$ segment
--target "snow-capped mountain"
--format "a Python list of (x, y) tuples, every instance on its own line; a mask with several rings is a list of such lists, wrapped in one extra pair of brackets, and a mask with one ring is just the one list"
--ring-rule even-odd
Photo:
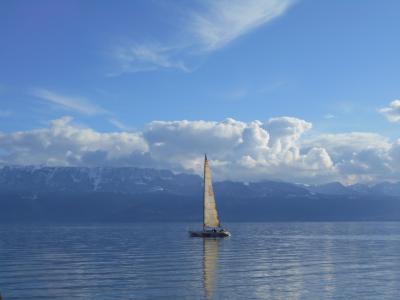
[(39, 192), (47, 191), (102, 192), (124, 193), (131, 194), (149, 192), (166, 191), (179, 194), (186, 194), (189, 190), (198, 188), (201, 184), (201, 180), (198, 176), (186, 174), (175, 174), (167, 170), (143, 169), (128, 167), (97, 167), (93, 168), (79, 167), (60, 167), (6, 166), (0, 169), (0, 189), (5, 190)]
[[(0, 169), (0, 222), (55, 222), (148, 221), (200, 221), (202, 217), (202, 177), (195, 175), (174, 173), (166, 170), (144, 169), (129, 167), (105, 167), (101, 168), (69, 167), (25, 167), (5, 166)], [(348, 221), (373, 220), (400, 220), (400, 183), (390, 183), (386, 182), (374, 185), (359, 184), (350, 186), (345, 186), (339, 183), (332, 183), (316, 186), (310, 186), (274, 181), (264, 181), (253, 183), (222, 181), (214, 184), (219, 209), (224, 221), (315, 221), (344, 220)]]
[(372, 195), (382, 195), (387, 196), (400, 197), (400, 182), (383, 182), (376, 184), (371, 185), (359, 183), (353, 185), (345, 186), (339, 182), (333, 182), (329, 183), (320, 185), (312, 185), (305, 187), (310, 191), (321, 194), (330, 195), (365, 195), (363, 196)]
[[(5, 166), (0, 169), (0, 190), (27, 192), (41, 192), (48, 191), (59, 192), (63, 191), (84, 192), (105, 192), (133, 194), (163, 191), (174, 194), (190, 195), (201, 192), (202, 180), (200, 176), (188, 174), (176, 174), (167, 170), (145, 169), (130, 167), (49, 167), (27, 166)], [(339, 182), (335, 182), (319, 185), (298, 185), (286, 182), (270, 181), (252, 182), (248, 183), (240, 182), (223, 181), (215, 183), (216, 190), (226, 195), (249, 197), (264, 197), (275, 194), (284, 195), (299, 195), (306, 196), (312, 194), (339, 195), (375, 195), (400, 196), (400, 182), (395, 183), (385, 182), (373, 185), (359, 184), (345, 186)]]

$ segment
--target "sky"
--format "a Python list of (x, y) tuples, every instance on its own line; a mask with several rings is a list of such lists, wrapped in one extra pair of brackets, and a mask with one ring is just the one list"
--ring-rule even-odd
[(400, 76), (400, 41), (400, 2), (392, 0), (378, 1), (259, 0), (179, 1), (115, 1), (111, 4), (104, 1), (5, 1), (0, 4), (0, 165), (129, 166), (164, 168), (180, 172), (201, 173), (202, 154), (207, 152), (217, 179), (248, 180), (275, 179), (307, 183), (338, 181), (348, 184), (398, 180), (400, 173)]

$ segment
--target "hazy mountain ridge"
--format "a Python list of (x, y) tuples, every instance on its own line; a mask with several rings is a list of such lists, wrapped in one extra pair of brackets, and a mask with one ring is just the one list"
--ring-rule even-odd
[[(197, 193), (201, 190), (202, 178), (196, 175), (188, 174), (176, 174), (168, 170), (146, 169), (131, 167), (49, 167), (27, 166), (5, 166), (0, 169), (0, 189), (10, 191), (23, 191), (36, 192), (51, 191), (111, 192), (132, 194), (161, 191), (184, 195)], [(316, 193), (330, 195), (348, 195), (355, 194), (364, 195), (371, 194), (375, 195), (400, 196), (400, 182), (395, 183), (385, 182), (372, 185), (360, 184), (345, 186), (337, 181), (320, 185), (308, 185), (294, 184), (286, 182), (265, 180), (265, 181), (246, 183), (242, 182), (226, 181), (215, 182), (215, 188), (226, 195), (245, 196), (257, 196), (261, 197), (276, 193), (287, 194), (300, 194), (304, 195)]]
[(194, 189), (201, 184), (200, 177), (188, 174), (175, 174), (166, 170), (144, 169), (129, 167), (97, 167), (93, 168), (81, 167), (35, 167), (31, 166), (21, 167), (7, 166), (0, 169), (0, 189), (12, 191), (18, 191), (43, 192), (43, 190), (54, 192), (66, 191), (83, 192), (110, 192), (132, 194), (147, 192), (163, 191), (163, 190), (179, 194), (187, 194), (189, 189)]
[[(202, 178), (196, 175), (184, 174), (175, 174), (171, 171), (128, 167), (98, 167), (94, 168), (76, 167), (2, 167), (0, 171), (0, 221), (159, 221), (200, 221), (202, 216)], [(310, 186), (274, 181), (266, 181), (251, 183), (224, 181), (214, 184), (219, 210), (224, 221), (281, 221), (366, 220), (400, 220), (400, 183), (381, 183), (371, 186), (360, 184), (346, 187), (339, 183), (330, 183), (322, 185)]]
[(306, 186), (309, 191), (322, 194), (333, 195), (350, 195), (354, 194), (361, 195), (382, 195), (387, 196), (400, 197), (400, 182), (383, 182), (371, 185), (359, 183), (353, 185), (345, 186), (339, 182), (332, 182), (327, 184)]

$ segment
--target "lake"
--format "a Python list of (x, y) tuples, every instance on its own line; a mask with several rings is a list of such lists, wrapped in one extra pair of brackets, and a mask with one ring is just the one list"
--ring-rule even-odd
[(398, 299), (400, 294), (400, 223), (383, 222), (379, 223), (368, 222), (352, 223), (231, 223), (226, 226), (232, 233), (232, 237), (220, 240), (195, 238), (189, 238), (187, 230), (200, 228), (202, 224), (166, 223), (67, 225), (0, 225), (0, 290), (4, 300), (13, 299), (350, 299)]

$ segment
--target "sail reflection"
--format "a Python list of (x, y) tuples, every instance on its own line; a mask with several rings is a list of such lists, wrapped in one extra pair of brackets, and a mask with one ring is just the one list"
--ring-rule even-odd
[(220, 239), (216, 239), (205, 238), (203, 241), (203, 256), (204, 270), (203, 268), (204, 276), (204, 287), (206, 299), (212, 299), (214, 293), (217, 274), (218, 267), (219, 247)]

